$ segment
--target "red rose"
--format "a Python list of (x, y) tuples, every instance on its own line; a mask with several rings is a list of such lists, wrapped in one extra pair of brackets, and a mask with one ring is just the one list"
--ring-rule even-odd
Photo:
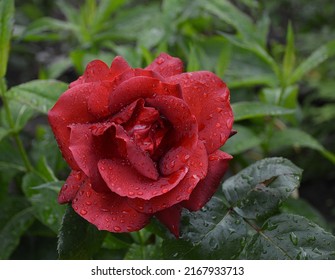
[(205, 71), (182, 73), (183, 67), (181, 60), (162, 53), (154, 62), (144, 69), (132, 69), (122, 57), (115, 57), (110, 68), (100, 60), (92, 61), (78, 80), (70, 84), (69, 89), (63, 93), (48, 115), (49, 121), (63, 156), (72, 170), (60, 192), (58, 199), (59, 203), (71, 203), (74, 210), (99, 229), (114, 232), (129, 232), (139, 230), (147, 224), (152, 216), (156, 217), (169, 228), (175, 236), (179, 236), (179, 224), (182, 207), (194, 211), (200, 209), (214, 194), (226, 169), (231, 156), (219, 150), (231, 133), (233, 116), (229, 101), (229, 91), (225, 84), (213, 73)]

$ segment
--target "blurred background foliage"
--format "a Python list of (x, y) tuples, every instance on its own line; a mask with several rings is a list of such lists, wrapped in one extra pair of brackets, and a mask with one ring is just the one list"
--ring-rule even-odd
[[(69, 82), (74, 80), (83, 73), (86, 64), (93, 59), (100, 59), (109, 64), (116, 55), (122, 55), (134, 67), (145, 67), (162, 51), (183, 59), (187, 71), (206, 70), (213, 71), (226, 82), (231, 91), (231, 100), (235, 116), (235, 129), (239, 132), (227, 142), (223, 149), (234, 156), (228, 176), (232, 175), (256, 161), (271, 156), (285, 156), (304, 170), (301, 186), (298, 193), (282, 206), (283, 211), (301, 214), (308, 217), (334, 232), (335, 228), (335, 125), (335, 23), (334, 19), (335, 7), (333, 0), (312, 1), (308, 0), (262, 0), (207, 0), (75, 0), (71, 1), (31, 0), (16, 0), (15, 5), (15, 21), (8, 68), (6, 77), (8, 87), (12, 93), (10, 104), (15, 124), (15, 130), (19, 131), (30, 157), (40, 176), (23, 175), (27, 169), (4, 130), (9, 127), (2, 107), (0, 113), (0, 123), (4, 128), (0, 133), (0, 184), (9, 188), (0, 190), (0, 198), (5, 197), (7, 192), (14, 194), (12, 201), (6, 200), (11, 206), (0, 217), (4, 221), (17, 214), (22, 222), (17, 237), (7, 249), (11, 258), (57, 258), (57, 232), (64, 210), (54, 202), (59, 187), (69, 172), (61, 156), (46, 121), (46, 113)], [(104, 240), (104, 248), (112, 248), (118, 252), (120, 257), (136, 257), (136, 244), (141, 244), (151, 237), (144, 232), (137, 235), (121, 235), (117, 247), (110, 236)], [(43, 79), (45, 88), (52, 86), (51, 93), (43, 99), (32, 94), (25, 99), (20, 98), (20, 91), (30, 92), (43, 89)], [(44, 185), (43, 189), (32, 189), (28, 186)], [(59, 82), (52, 84), (53, 78)], [(31, 80), (40, 80), (36, 84)]]

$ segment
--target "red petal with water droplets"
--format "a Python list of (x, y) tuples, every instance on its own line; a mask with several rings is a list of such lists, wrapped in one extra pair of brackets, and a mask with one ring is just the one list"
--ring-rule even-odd
[(182, 208), (179, 204), (176, 205), (162, 211), (156, 213), (155, 215), (159, 221), (165, 225), (176, 238), (179, 238), (180, 221)]
[(110, 73), (113, 78), (120, 75), (125, 72), (132, 69), (124, 58), (120, 56), (116, 56), (112, 62), (110, 69)]
[(209, 155), (209, 163), (207, 176), (202, 180), (198, 184), (190, 196), (189, 200), (182, 202), (182, 206), (192, 211), (196, 211), (202, 208), (210, 199), (214, 194), (219, 186), (223, 176), (228, 168), (228, 162), (233, 158), (230, 155), (219, 150)]
[(206, 71), (201, 71), (197, 72), (185, 73), (168, 78), (165, 81), (181, 85), (183, 98), (189, 106), (191, 111), (196, 117), (198, 123), (199, 135), (199, 139), (203, 140), (209, 154), (220, 148), (226, 141), (229, 137), (233, 122), (233, 115), (229, 100), (230, 96), (229, 91), (225, 83), (213, 73)]
[(78, 214), (91, 223), (97, 226), (98, 230), (106, 230), (112, 232), (130, 232), (139, 230), (148, 224), (151, 215), (140, 213), (135, 210), (128, 205), (126, 200), (112, 192), (107, 193), (99, 193), (94, 191), (88, 179), (82, 186), (78, 192), (72, 203), (72, 207)]
[(127, 155), (126, 154), (127, 159), (134, 168), (142, 175), (153, 180), (157, 180), (159, 176), (157, 169), (155, 164), (147, 152), (142, 150), (134, 141), (134, 140), (130, 138), (122, 126), (112, 124), (115, 128), (116, 132), (116, 136), (115, 137), (124, 141), (126, 147)]
[(140, 98), (148, 98), (153, 97), (157, 95), (169, 95), (179, 97), (180, 95), (180, 89), (179, 85), (173, 85), (161, 82), (160, 80), (151, 77), (143, 76), (136, 76), (123, 81), (119, 86), (118, 85), (110, 96), (109, 102), (110, 106), (111, 114), (114, 114), (121, 110), (124, 107), (130, 104)]
[(167, 177), (161, 177), (156, 180), (152, 180), (139, 174), (133, 167), (126, 162), (120, 159), (115, 159), (111, 160), (103, 160), (99, 161), (98, 165), (100, 173), (110, 190), (123, 197), (136, 198), (140, 198), (144, 200), (148, 200), (161, 194), (170, 192), (185, 176), (189, 168), (183, 168)]
[(70, 126), (71, 132), (69, 148), (72, 153), (74, 159), (79, 167), (91, 180), (93, 187), (96, 191), (103, 192), (108, 191), (108, 188), (102, 179), (97, 166), (100, 159), (110, 157), (114, 154), (113, 147), (113, 135), (111, 132), (107, 135), (104, 133), (113, 125), (110, 123), (102, 123), (98, 124), (75, 124)]
[(69, 85), (70, 89), (81, 84), (88, 83), (96, 82), (98, 81), (109, 80), (111, 75), (110, 74), (110, 70), (107, 64), (100, 60), (94, 60), (87, 64), (87, 65), (83, 75)]
[(198, 137), (197, 132), (197, 123), (195, 117), (191, 113), (186, 103), (181, 99), (171, 96), (157, 96), (154, 98), (150, 98), (146, 100), (147, 103), (158, 110), (164, 117), (166, 117), (173, 127), (174, 130), (172, 135), (169, 134), (170, 142), (174, 144), (176, 148), (172, 148), (162, 159), (160, 163), (160, 170), (163, 175), (167, 175), (178, 170), (185, 165), (186, 162), (180, 161), (176, 158), (177, 154), (184, 158), (188, 154), (192, 152), (196, 146)]
[(208, 156), (205, 148), (203, 143), (200, 140), (194, 152), (191, 156), (189, 160), (189, 170), (184, 178), (180, 182), (179, 184), (170, 191), (166, 193), (159, 196), (153, 198), (147, 201), (139, 198), (133, 199), (129, 199), (129, 204), (139, 211), (146, 213), (151, 213), (161, 211), (172, 206), (177, 204), (184, 200), (188, 200), (191, 194), (198, 183), (207, 173), (208, 165)]
[(83, 172), (81, 171), (74, 171), (72, 170), (66, 181), (62, 187), (58, 196), (58, 203), (62, 204), (67, 203), (68, 203), (73, 200), (76, 195), (76, 194), (83, 183), (87, 178)]
[[(91, 114), (88, 109), (88, 100), (91, 94), (95, 94), (100, 91), (102, 87), (101, 84), (93, 83), (88, 84), (86, 83), (69, 89), (61, 95), (57, 102), (48, 114), (48, 119), (64, 158), (72, 169), (78, 170), (79, 168), (73, 158), (71, 151), (69, 150), (70, 132), (69, 125), (75, 123), (88, 123), (97, 121), (97, 117)], [(105, 90), (104, 85), (102, 90)]]
[(183, 63), (179, 58), (173, 57), (165, 53), (161, 53), (150, 65), (144, 69), (151, 70), (158, 73), (164, 77), (168, 77), (179, 74), (183, 72)]
[[(88, 98), (88, 109), (91, 114), (95, 115), (98, 119), (106, 117), (110, 114), (109, 109), (109, 96), (111, 93), (111, 88), (112, 84), (107, 85), (109, 84), (106, 83), (102, 84), (100, 82), (99, 87), (95, 93), (90, 95)], [(95, 87), (95, 85), (91, 83), (92, 87)]]

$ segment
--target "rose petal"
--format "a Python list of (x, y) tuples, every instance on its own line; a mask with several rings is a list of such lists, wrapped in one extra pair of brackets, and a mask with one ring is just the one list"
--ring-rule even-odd
[(180, 222), (182, 207), (178, 204), (162, 211), (156, 213), (155, 215), (159, 221), (165, 225), (176, 238), (180, 237), (179, 236)]
[(110, 190), (123, 197), (138, 198), (145, 200), (152, 199), (152, 198), (171, 191), (185, 176), (189, 168), (185, 167), (167, 177), (161, 177), (157, 180), (152, 180), (143, 176), (137, 172), (126, 162), (120, 159), (110, 159), (108, 160), (103, 160), (99, 161), (98, 166), (101, 175), (104, 180), (110, 189)]
[(106, 132), (112, 125), (111, 123), (102, 123), (98, 124), (75, 124), (70, 126), (71, 130), (70, 143), (69, 148), (78, 166), (91, 180), (94, 189), (99, 192), (108, 191), (108, 188), (102, 179), (97, 166), (100, 159), (112, 157), (115, 152), (113, 148), (114, 146), (112, 140), (112, 133), (108, 136), (104, 135)]
[(207, 176), (202, 180), (198, 184), (192, 193), (188, 200), (182, 202), (182, 206), (192, 211), (196, 211), (202, 208), (210, 199), (216, 191), (219, 186), (223, 176), (228, 168), (228, 162), (233, 158), (230, 155), (219, 150), (209, 155), (209, 163)]
[(69, 150), (70, 132), (69, 125), (75, 123), (85, 123), (94, 122), (98, 119), (88, 111), (88, 99), (90, 95), (105, 89), (101, 85), (96, 83), (88, 84), (86, 83), (69, 89), (61, 95), (58, 101), (48, 113), (48, 119), (64, 158), (73, 170), (79, 170), (78, 166), (74, 160), (71, 151)]
[(99, 81), (108, 80), (110, 79), (110, 71), (108, 65), (103, 62), (104, 61), (98, 60), (94, 60), (87, 64), (87, 65), (83, 75), (79, 77), (76, 81), (72, 82), (69, 87), (72, 88), (81, 84), (95, 82)]
[(143, 107), (144, 103), (144, 100), (142, 99), (137, 99), (137, 100), (133, 102), (127, 106), (123, 108), (122, 109), (122, 110), (111, 117), (110, 121), (115, 123), (116, 124), (123, 124), (129, 121), (139, 106), (142, 107)]
[[(100, 84), (100, 86), (98, 90), (93, 94), (91, 94), (88, 98), (88, 109), (90, 113), (94, 115), (98, 118), (100, 119), (106, 117), (110, 114), (109, 109), (109, 96), (111, 93), (111, 84), (107, 86), (106, 82), (105, 84)], [(94, 83), (90, 85), (94, 86)]]
[(127, 62), (120, 56), (116, 56), (113, 61), (110, 69), (103, 61), (99, 60), (94, 60), (87, 64), (86, 68), (83, 75), (81, 76), (75, 81), (70, 84), (70, 88), (81, 84), (102, 81), (112, 81), (116, 77), (120, 75), (126, 71), (131, 69)]
[(143, 199), (138, 198), (134, 199), (129, 199), (129, 204), (137, 210), (146, 213), (153, 213), (161, 211), (174, 205), (179, 203), (184, 200), (188, 200), (191, 194), (198, 183), (207, 173), (208, 163), (208, 158), (206, 150), (204, 145), (200, 140), (194, 153), (192, 154), (190, 159), (189, 170), (185, 177), (181, 180), (179, 184), (168, 192), (159, 196), (153, 198), (147, 201)]
[(155, 108), (165, 117), (166, 117), (173, 127), (174, 131), (174, 135), (169, 135), (169, 141), (175, 145), (162, 159), (160, 163), (160, 170), (163, 175), (167, 175), (180, 169), (186, 163), (174, 157), (179, 154), (181, 158), (186, 158), (186, 155), (190, 154), (197, 144), (197, 123), (195, 117), (191, 113), (186, 103), (181, 99), (170, 96), (157, 96), (154, 98), (148, 98), (146, 101), (149, 105)]
[(127, 159), (136, 170), (142, 175), (153, 180), (157, 180), (159, 176), (155, 163), (152, 160), (147, 152), (142, 150), (135, 142), (133, 139), (131, 139), (122, 127), (123, 126), (112, 124), (115, 128), (116, 132), (116, 138), (123, 140), (125, 144), (127, 153)]
[(136, 100), (140, 98), (146, 98), (153, 97), (157, 95), (169, 95), (179, 97), (180, 95), (180, 87), (177, 85), (173, 85), (164, 83), (157, 79), (145, 76), (136, 76), (128, 79), (124, 81), (118, 86), (116, 88), (110, 96), (109, 102), (111, 114), (114, 114), (121, 110), (124, 107), (130, 104)]
[(87, 179), (78, 192), (72, 203), (72, 207), (78, 214), (91, 223), (97, 226), (98, 230), (106, 230), (112, 232), (130, 232), (142, 229), (149, 221), (151, 215), (140, 213), (135, 210), (128, 205), (126, 200), (114, 193), (99, 193), (94, 191), (90, 183)]
[(66, 181), (62, 187), (58, 196), (58, 203), (62, 204), (67, 203), (73, 200), (76, 195), (76, 194), (83, 183), (86, 179), (87, 178), (83, 173), (82, 171), (74, 171), (72, 170)]
[(229, 136), (233, 123), (233, 115), (229, 100), (229, 90), (219, 77), (212, 73), (207, 71), (198, 71), (200, 72), (185, 73), (167, 78), (165, 81), (181, 85), (183, 97), (189, 106), (192, 113), (195, 115), (198, 122), (199, 134), (199, 139), (204, 141), (209, 154), (220, 148), (225, 143)]
[(116, 56), (112, 62), (110, 69), (110, 74), (112, 78), (113, 78), (120, 75), (125, 72), (132, 69), (124, 58), (120, 56)]
[(164, 77), (168, 77), (179, 74), (183, 72), (183, 63), (179, 58), (173, 57), (165, 53), (161, 53), (150, 65), (144, 69), (151, 70), (158, 73)]

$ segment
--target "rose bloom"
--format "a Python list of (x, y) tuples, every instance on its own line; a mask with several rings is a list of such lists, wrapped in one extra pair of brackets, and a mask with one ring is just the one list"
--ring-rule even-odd
[(109, 68), (104, 62), (96, 60), (89, 63), (83, 75), (69, 85), (69, 89), (63, 93), (48, 114), (50, 124), (63, 156), (72, 170), (61, 190), (58, 199), (59, 203), (72, 203), (72, 207), (78, 214), (101, 230), (113, 232), (128, 232), (140, 230), (150, 222), (150, 218), (154, 216), (162, 223), (178, 238), (182, 207), (194, 212), (203, 207), (216, 191), (232, 157), (219, 149), (231, 135), (233, 120), (229, 91), (225, 83), (213, 73), (206, 71), (183, 73), (183, 65), (181, 60), (163, 53), (144, 69), (131, 68), (122, 57), (116, 56)]

